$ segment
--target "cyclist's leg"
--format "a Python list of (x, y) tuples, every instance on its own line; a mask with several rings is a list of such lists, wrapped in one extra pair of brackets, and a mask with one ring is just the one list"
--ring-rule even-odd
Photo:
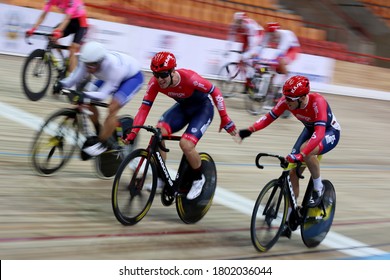
[[(324, 192), (320, 170), (320, 164), (317, 155), (324, 154), (328, 152), (334, 148), (338, 144), (340, 133), (340, 131), (333, 128), (328, 128), (325, 133), (325, 137), (316, 148), (314, 148), (312, 152), (304, 158), (306, 164), (311, 174), (313, 180), (313, 184), (314, 192), (313, 190), (312, 201), (309, 203), (313, 206), (317, 206)], [(307, 142), (302, 146), (304, 147)]]
[(202, 137), (211, 123), (213, 119), (214, 113), (213, 105), (208, 98), (201, 106), (197, 106), (197, 108), (191, 108), (192, 112), (190, 112), (188, 125), (184, 133), (180, 142), (180, 146), (186, 156), (189, 163), (193, 170), (199, 170), (201, 164), (201, 160), (199, 155), (195, 148), (198, 142)]
[(130, 78), (122, 82), (118, 89), (114, 94), (108, 108), (108, 112), (101, 131), (99, 135), (100, 140), (104, 143), (108, 140), (115, 130), (118, 121), (117, 117), (119, 110), (129, 102), (142, 87), (144, 79), (143, 73), (139, 72), (137, 74)]
[(180, 142), (180, 146), (187, 159), (192, 170), (192, 174), (193, 183), (191, 189), (187, 195), (187, 199), (194, 199), (200, 195), (202, 191), (204, 184), (206, 180), (204, 175), (202, 171), (202, 163), (201, 158), (199, 154), (196, 149), (196, 146), (198, 142), (202, 137), (211, 123), (214, 115), (213, 105), (208, 98), (204, 103), (193, 111), (191, 115), (191, 119), (184, 133)]
[(64, 37), (74, 34), (73, 40), (71, 44), (68, 49), (69, 51), (69, 57), (68, 72), (70, 73), (76, 68), (77, 64), (77, 58), (75, 54), (79, 52), (80, 51), (81, 41), (82, 43), (84, 37), (87, 32), (87, 27), (82, 27), (81, 28), (80, 23), (78, 18), (73, 18), (70, 22), (64, 31)]
[[(295, 143), (291, 151), (292, 154), (299, 153), (301, 149), (303, 144), (311, 137), (311, 133), (307, 130), (309, 129), (304, 128)], [(290, 178), (293, 188), (295, 197), (298, 198), (299, 194), (299, 179), (296, 174), (296, 170), (292, 169), (290, 172)], [(299, 171), (303, 171), (303, 168), (302, 170)]]

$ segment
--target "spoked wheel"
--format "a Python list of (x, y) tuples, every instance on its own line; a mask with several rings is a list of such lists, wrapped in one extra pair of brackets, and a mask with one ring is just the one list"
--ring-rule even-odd
[[(206, 180), (201, 193), (198, 197), (192, 200), (188, 200), (186, 197), (186, 193), (177, 196), (176, 201), (176, 209), (179, 216), (181, 220), (185, 223), (190, 224), (195, 223), (202, 219), (206, 214), (211, 206), (215, 191), (216, 187), (217, 179), (217, 173), (215, 164), (213, 160), (209, 154), (205, 153), (200, 153), (201, 158), (202, 162), (202, 171), (204, 175)], [(188, 191), (192, 184), (191, 181)]]
[(35, 49), (26, 59), (23, 67), (22, 74), (22, 82), (23, 90), (27, 97), (32, 101), (37, 101), (41, 99), (45, 94), (50, 84), (52, 72), (52, 67), (49, 58), (45, 57), (45, 51), (42, 49)]
[(223, 97), (228, 98), (233, 96), (236, 94), (243, 92), (244, 88), (245, 74), (241, 70), (238, 62), (232, 62), (225, 65), (220, 69), (219, 74), (219, 87), (223, 95)]
[(73, 109), (61, 109), (49, 117), (38, 132), (34, 140), (31, 152), (31, 160), (33, 168), (39, 175), (48, 176), (54, 173), (64, 166), (70, 159), (74, 151), (78, 145), (79, 129), (79, 125), (77, 121), (77, 112)]
[(312, 248), (318, 246), (325, 238), (327, 234), (331, 227), (335, 213), (336, 207), (336, 195), (334, 187), (332, 183), (327, 180), (322, 180), (323, 184), (325, 188), (325, 190), (322, 201), (318, 207), (312, 208), (308, 208), (306, 215), (304, 218), (303, 224), (301, 227), (301, 236), (304, 243), (307, 247)]
[(278, 183), (278, 179), (276, 179), (269, 182), (261, 191), (256, 201), (251, 218), (251, 237), (252, 243), (257, 250), (261, 252), (266, 252), (276, 243), (284, 227), (287, 215), (288, 207), (288, 198), (282, 188)]
[[(118, 221), (124, 225), (133, 225), (139, 222), (148, 212), (152, 204), (156, 192), (157, 184), (157, 168), (153, 157), (150, 162), (147, 162), (147, 151), (143, 149), (137, 149), (131, 153), (124, 159), (119, 167), (114, 180), (111, 199), (113, 211)], [(152, 185), (151, 191), (146, 189), (147, 185)]]

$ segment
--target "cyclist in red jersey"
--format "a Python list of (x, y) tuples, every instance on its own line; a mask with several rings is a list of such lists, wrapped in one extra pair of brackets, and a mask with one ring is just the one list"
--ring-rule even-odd
[(75, 54), (79, 52), (81, 43), (84, 37), (87, 32), (88, 27), (87, 22), (86, 10), (84, 5), (83, 0), (46, 0), (44, 6), (43, 11), (38, 19), (34, 25), (26, 33), (27, 37), (32, 36), (34, 32), (45, 19), (52, 6), (57, 6), (65, 15), (63, 21), (56, 26), (53, 32), (53, 38), (56, 40), (60, 38), (69, 36), (70, 34), (74, 34), (73, 42), (69, 47), (69, 64), (68, 71), (71, 72), (74, 70), (77, 65), (77, 59)]
[[(259, 47), (263, 39), (264, 30), (262, 26), (260, 25), (254, 20), (250, 18), (243, 12), (236, 12), (233, 16), (233, 20), (229, 28), (228, 39), (228, 44), (227, 48), (230, 49), (231, 47), (231, 42), (235, 42), (234, 41), (242, 43), (241, 53), (241, 60), (247, 62), (253, 66), (259, 54)], [(246, 92), (248, 87), (254, 87), (251, 83), (251, 78), (254, 76), (255, 72), (254, 68), (248, 67), (246, 75)], [(228, 54), (226, 52), (225, 56)]]
[[(340, 138), (340, 126), (337, 120), (325, 98), (318, 93), (310, 92), (310, 84), (308, 78), (301, 76), (293, 76), (286, 81), (283, 87), (283, 96), (271, 111), (264, 115), (251, 126), (249, 128), (240, 130), (238, 134), (241, 140), (249, 136), (254, 132), (262, 129), (266, 127), (283, 114), (284, 110), (288, 110), (305, 126), (293, 147), (292, 152), (285, 158), (290, 162), (305, 162), (310, 172), (313, 179), (314, 187), (309, 203), (309, 207), (316, 207), (321, 201), (324, 191), (320, 173), (320, 164), (317, 155), (321, 155), (326, 153), (333, 149), (338, 143)], [(299, 192), (299, 180), (294, 169), (290, 173), (292, 183), (295, 197), (298, 198)]]
[[(199, 196), (205, 182), (205, 177), (201, 171), (201, 159), (195, 148), (199, 140), (204, 134), (211, 123), (214, 115), (213, 101), (221, 118), (220, 131), (224, 128), (229, 133), (233, 136), (237, 133), (236, 126), (227, 113), (223, 97), (219, 89), (195, 72), (188, 69), (176, 69), (176, 58), (171, 52), (158, 52), (152, 59), (150, 68), (153, 72), (153, 76), (148, 83), (146, 92), (141, 105), (134, 119), (133, 126), (143, 125), (147, 117), (157, 95), (160, 92), (174, 99), (176, 103), (162, 115), (158, 122), (157, 126), (161, 128), (163, 135), (169, 135), (179, 131), (187, 125), (179, 144), (190, 165), (193, 170), (193, 183), (191, 188), (187, 195), (187, 199), (192, 200)], [(135, 139), (139, 129), (133, 128), (126, 138), (130, 143)], [(159, 186), (161, 189), (161, 178)]]

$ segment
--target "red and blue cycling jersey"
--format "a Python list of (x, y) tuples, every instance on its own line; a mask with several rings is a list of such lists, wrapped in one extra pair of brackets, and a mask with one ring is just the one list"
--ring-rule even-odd
[[(177, 85), (164, 88), (160, 87), (156, 78), (152, 77), (149, 82), (142, 103), (134, 120), (134, 126), (143, 125), (158, 93), (160, 92), (169, 97), (173, 98), (177, 103), (170, 108), (162, 117), (159, 122), (159, 125), (163, 125), (167, 130), (169, 134), (177, 132), (187, 124), (189, 125), (183, 136), (189, 139), (195, 143), (198, 141), (212, 121), (214, 111), (211, 99), (216, 106), (221, 117), (226, 116), (227, 114), (223, 97), (219, 89), (210, 82), (202, 77), (194, 71), (187, 69), (177, 69), (176, 72), (180, 75), (180, 80)], [(138, 132), (140, 129), (133, 129), (134, 132)]]
[[(341, 128), (328, 103), (322, 95), (313, 92), (307, 95), (308, 99), (307, 105), (303, 108), (290, 110), (293, 115), (305, 126), (305, 128), (297, 142), (294, 146), (295, 151), (299, 151), (301, 144), (308, 139), (307, 145), (300, 152), (305, 155), (307, 155), (315, 148), (319, 146), (321, 155), (322, 154), (332, 149), (338, 142)], [(285, 97), (283, 96), (271, 111), (254, 123), (250, 130), (255, 131), (265, 128), (281, 115), (285, 110), (289, 110)]]

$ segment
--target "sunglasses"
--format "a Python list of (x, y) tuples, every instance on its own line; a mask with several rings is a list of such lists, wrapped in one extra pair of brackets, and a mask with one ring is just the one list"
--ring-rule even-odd
[(169, 76), (171, 72), (169, 71), (166, 71), (162, 72), (153, 72), (153, 76), (156, 78), (160, 78), (164, 79), (168, 77)]
[(285, 96), (285, 99), (290, 102), (293, 102), (299, 99), (300, 98), (301, 98), (301, 96), (299, 97), (291, 97)]

